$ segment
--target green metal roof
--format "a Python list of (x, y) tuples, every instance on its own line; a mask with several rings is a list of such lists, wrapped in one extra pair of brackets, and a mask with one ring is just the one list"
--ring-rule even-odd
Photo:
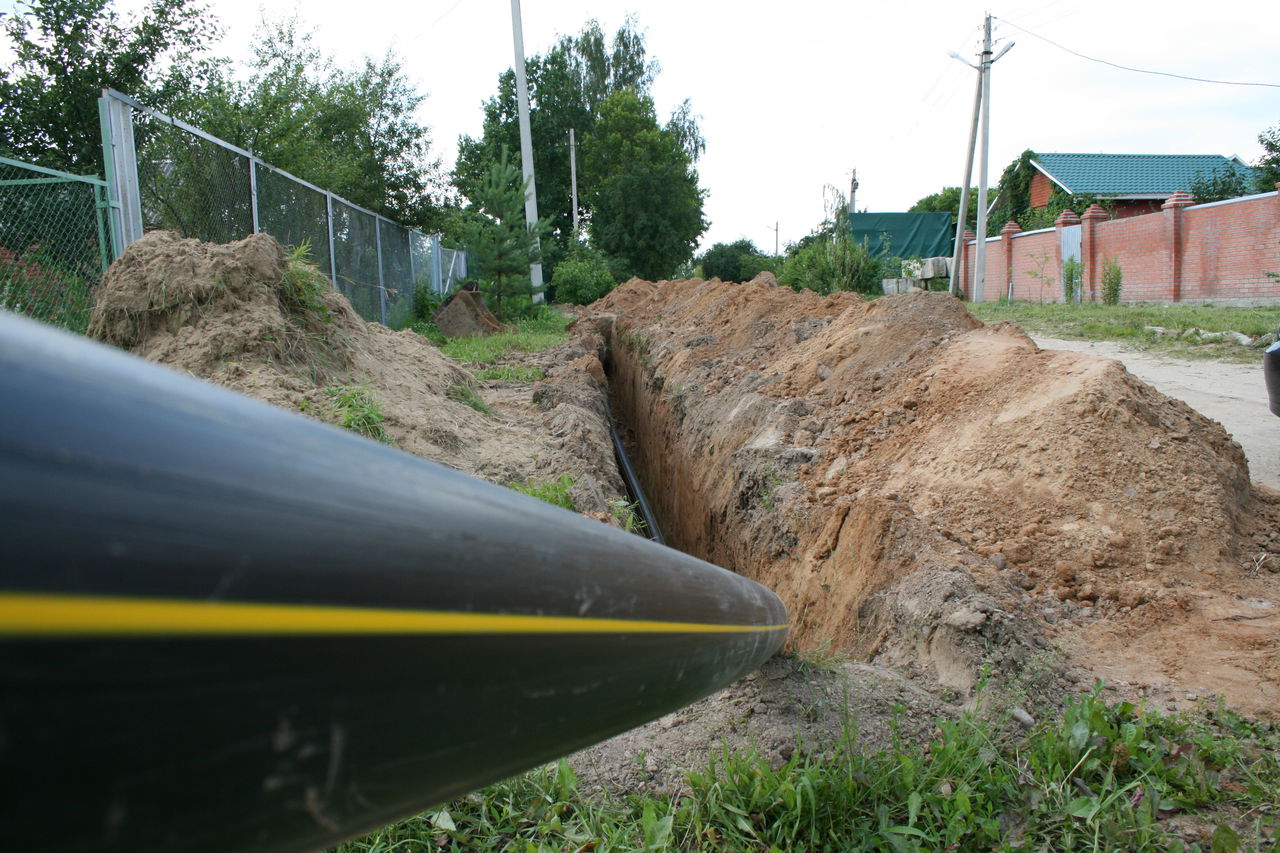
[(1208, 178), (1216, 171), (1226, 167), (1238, 170), (1246, 181), (1252, 181), (1253, 170), (1235, 159), (1217, 155), (1149, 155), (1062, 153), (1037, 154), (1036, 166), (1070, 193), (1107, 197), (1154, 196), (1166, 197), (1177, 191), (1189, 191), (1193, 181), (1198, 175)]

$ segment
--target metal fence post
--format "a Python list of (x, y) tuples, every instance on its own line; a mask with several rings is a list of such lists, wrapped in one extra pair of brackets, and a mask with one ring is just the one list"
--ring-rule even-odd
[(110, 217), (110, 209), (106, 199), (107, 188), (99, 185), (94, 184), (95, 212), (95, 222), (97, 230), (100, 261), (104, 276), (112, 259), (109, 250), (106, 230), (104, 226), (104, 218)]
[(408, 238), (408, 286), (409, 298), (412, 299), (416, 295), (417, 287), (414, 266), (414, 235), (419, 233), (413, 229), (409, 229)]
[(377, 248), (378, 276), (378, 283), (380, 302), (381, 323), (387, 326), (387, 312), (385, 280), (383, 262), (381, 217), (375, 217), (375, 240)]
[(335, 290), (338, 290), (335, 244), (335, 234), (333, 214), (333, 196), (332, 192), (326, 191), (327, 228), (328, 232), (329, 256), (331, 275), (331, 281)]
[(441, 245), (439, 234), (432, 234), (431, 239), (432, 267), (432, 284), (433, 288), (437, 294), (443, 295), (444, 291), (442, 272)]
[(112, 255), (118, 257), (128, 245), (143, 236), (143, 226), (132, 116), (132, 109), (129, 104), (111, 96), (110, 90), (104, 89), (99, 102), (100, 125), (103, 137), (105, 175), (109, 185), (108, 197), (111, 208)]
[(250, 149), (249, 166), (249, 176), (252, 230), (255, 234), (260, 232), (259, 208), (258, 199), (258, 191), (256, 171), (257, 157), (252, 155), (252, 149)]

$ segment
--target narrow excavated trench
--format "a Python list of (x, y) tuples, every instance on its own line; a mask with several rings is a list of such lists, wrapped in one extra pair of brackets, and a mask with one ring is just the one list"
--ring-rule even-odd
[[(668, 545), (761, 582), (778, 593), (790, 610), (792, 650), (823, 649), (920, 673), (927, 680), (968, 696), (987, 672), (1019, 690), (1060, 697), (1068, 670), (1082, 683), (1165, 671), (1169, 692), (1231, 692), (1247, 708), (1266, 707), (1280, 675), (1241, 632), (1228, 631), (1241, 600), (1271, 601), (1275, 595), (1246, 552), (1269, 547), (1278, 502), (1252, 489), (1242, 455), (1221, 427), (1134, 379), (1118, 363), (1067, 352), (1042, 351), (1015, 325), (984, 326), (950, 296), (918, 293), (865, 302), (847, 293), (826, 298), (768, 285), (695, 282), (628, 282), (592, 307), (590, 327), (599, 332), (611, 406), (631, 461)], [(1176, 652), (1190, 643), (1216, 649), (1227, 665)], [(1257, 687), (1241, 689), (1247, 671)]]
[(609, 382), (609, 403), (622, 473), (634, 500), (640, 504), (648, 525), (651, 516), (658, 532), (657, 540), (669, 546), (714, 563), (714, 553), (694, 532), (708, 528), (706, 502), (700, 500), (699, 477), (695, 476), (670, 430), (672, 426), (664, 408), (656, 406), (653, 390), (661, 391), (661, 379), (643, 364), (644, 353), (622, 341), (621, 334), (611, 327), (606, 334), (604, 366)]

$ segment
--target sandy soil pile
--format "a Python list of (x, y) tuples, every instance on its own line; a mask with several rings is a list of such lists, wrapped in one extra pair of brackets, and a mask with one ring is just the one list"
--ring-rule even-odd
[[(548, 357), (550, 378), (542, 394), (557, 400), (540, 408), (531, 405), (529, 385), (495, 404), (488, 416), (461, 402), (466, 389), (485, 397), (489, 392), (421, 336), (363, 321), (315, 270), (288, 263), (278, 243), (268, 235), (255, 235), (234, 244), (213, 245), (156, 231), (133, 243), (111, 267), (97, 294), (89, 335), (150, 359), (294, 411), (332, 422), (337, 416), (329, 388), (365, 386), (380, 404), (387, 432), (401, 449), (498, 483), (571, 476), (576, 480), (573, 497), (581, 510), (608, 513), (608, 501), (626, 494), (615, 469), (599, 384), (591, 377), (586, 350), (576, 344)], [(597, 361), (594, 372), (604, 381)]]
[(668, 485), (653, 496), (674, 545), (767, 583), (788, 602), (798, 649), (830, 644), (879, 663), (914, 669), (958, 691), (970, 691), (985, 666), (1010, 688), (1047, 695), (1099, 675), (1137, 694), (1178, 702), (1218, 692), (1247, 712), (1270, 715), (1280, 704), (1280, 502), (1276, 493), (1251, 487), (1243, 454), (1220, 426), (1131, 377), (1119, 363), (1082, 354), (1042, 351), (1015, 325), (984, 326), (946, 294), (912, 293), (864, 303), (847, 294), (825, 298), (758, 283), (632, 281), (595, 305), (595, 325), (609, 333), (617, 403), (636, 431), (646, 478)]

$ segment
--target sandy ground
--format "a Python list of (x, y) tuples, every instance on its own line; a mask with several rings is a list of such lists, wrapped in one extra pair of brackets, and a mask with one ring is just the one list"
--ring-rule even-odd
[(1261, 365), (1247, 365), (1208, 360), (1185, 360), (1132, 351), (1119, 342), (1066, 340), (1032, 335), (1034, 341), (1043, 349), (1081, 352), (1119, 360), (1135, 376), (1167, 395), (1182, 400), (1204, 415), (1219, 422), (1243, 448), (1248, 461), (1251, 478), (1255, 483), (1280, 490), (1280, 419), (1270, 413)]

